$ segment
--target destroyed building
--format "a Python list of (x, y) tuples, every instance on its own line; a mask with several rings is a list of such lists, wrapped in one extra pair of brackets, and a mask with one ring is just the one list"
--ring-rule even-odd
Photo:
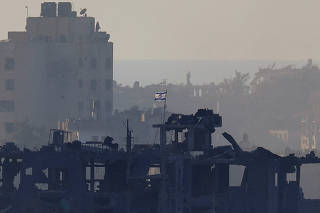
[(26, 24), (26, 30), (21, 32), (8, 32), (8, 39), (0, 42), (0, 131), (1, 139), (10, 140), (11, 133), (15, 131), (16, 124), (27, 120), (34, 125), (50, 128), (57, 127), (57, 122), (68, 118), (94, 120), (104, 119), (112, 113), (113, 107), (113, 43), (109, 41), (110, 35), (100, 30), (100, 24), (93, 17), (89, 17), (85, 9), (78, 14), (73, 10), (70, 2), (46, 2), (41, 4), (41, 17), (27, 17)]
[[(316, 213), (320, 211), (320, 200), (305, 199), (300, 183), (302, 175), (301, 166), (305, 164), (315, 164), (320, 163), (320, 159), (313, 152), (301, 157), (291, 154), (287, 156), (279, 156), (266, 149), (259, 147), (253, 151), (243, 151), (234, 138), (227, 133), (223, 133), (225, 146), (216, 146), (211, 136), (216, 133), (216, 129), (222, 127), (222, 117), (211, 110), (201, 109), (194, 114), (189, 115), (181, 114), (172, 114), (165, 123), (154, 125), (160, 132), (160, 141), (154, 144), (133, 144), (129, 128), (128, 127), (126, 149), (119, 149), (117, 142), (111, 137), (106, 137), (104, 142), (91, 141), (87, 142), (75, 141), (68, 141), (68, 132), (55, 129), (51, 130), (49, 144), (44, 146), (39, 150), (34, 151), (27, 149), (21, 150), (12, 143), (8, 143), (0, 148), (1, 171), (0, 186), (0, 211), (10, 213), (27, 213), (31, 212), (40, 213), (58, 212), (99, 213)], [(231, 166), (241, 166), (245, 167), (239, 186), (230, 186)], [(289, 174), (295, 179), (288, 179)]]
[[(154, 109), (144, 110), (134, 107), (130, 109), (123, 111), (119, 111), (115, 110), (113, 115), (106, 120), (101, 121), (89, 120), (65, 120), (64, 125), (68, 131), (75, 132), (79, 139), (85, 141), (91, 140), (96, 141), (103, 141), (107, 135), (111, 135), (118, 142), (120, 147), (125, 147), (125, 137), (123, 136), (126, 130), (125, 124), (127, 120), (129, 121), (133, 131), (134, 141), (145, 144), (151, 144), (155, 142), (159, 137), (158, 132), (151, 126), (155, 123), (158, 123), (163, 120), (163, 109), (159, 108)], [(168, 116), (172, 113), (166, 112), (166, 115)]]

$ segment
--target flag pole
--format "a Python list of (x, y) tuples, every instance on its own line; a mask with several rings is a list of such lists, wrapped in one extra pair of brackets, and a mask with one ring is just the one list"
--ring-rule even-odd
[(167, 89), (166, 92), (166, 96), (164, 101), (163, 112), (163, 124), (165, 124), (166, 114), (167, 100)]

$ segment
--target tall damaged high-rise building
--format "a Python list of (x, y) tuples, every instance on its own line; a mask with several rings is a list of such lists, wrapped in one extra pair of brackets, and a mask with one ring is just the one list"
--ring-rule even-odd
[(113, 105), (113, 44), (109, 40), (110, 35), (105, 32), (101, 32), (99, 23), (92, 17), (88, 17), (85, 10), (81, 11), (79, 15), (72, 8), (71, 3), (65, 2), (46, 2), (41, 5), (41, 17), (27, 17), (26, 31), (20, 32), (8, 32), (8, 40), (0, 41), (0, 136), (2, 140), (13, 132), (16, 124), (27, 120), (34, 124), (49, 127), (55, 127), (57, 122), (65, 119), (104, 120), (112, 113)]

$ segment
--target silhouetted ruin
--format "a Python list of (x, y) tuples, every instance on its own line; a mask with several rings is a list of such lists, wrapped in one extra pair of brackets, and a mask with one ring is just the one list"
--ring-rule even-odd
[[(301, 165), (308, 164), (320, 163), (320, 159), (313, 152), (303, 157), (297, 157), (293, 154), (282, 157), (260, 147), (250, 152), (243, 150), (229, 133), (223, 133), (224, 138), (232, 145), (215, 146), (211, 136), (217, 128), (222, 127), (222, 117), (218, 114), (214, 114), (212, 110), (200, 109), (193, 115), (172, 114), (164, 124), (153, 125), (160, 130), (160, 142), (156, 144), (131, 144), (131, 134), (128, 126), (126, 150), (120, 149), (110, 136), (102, 142), (90, 141), (84, 143), (79, 141), (68, 142), (69, 132), (53, 129), (50, 134), (49, 144), (36, 151), (26, 149), (22, 150), (16, 147), (14, 143), (8, 143), (1, 147), (0, 153), (1, 163), (1, 172), (0, 205), (2, 212), (17, 212), (21, 213), (36, 212), (44, 213), (49, 212), (92, 212), (99, 213), (103, 212), (176, 213), (206, 213), (210, 212), (223, 213), (255, 212), (294, 213), (315, 213), (320, 211), (320, 200), (305, 200), (300, 185)], [(240, 186), (234, 187), (229, 184), (229, 170), (231, 165), (240, 165), (245, 167)], [(287, 174), (295, 174), (295, 180), (289, 182), (287, 178)]]

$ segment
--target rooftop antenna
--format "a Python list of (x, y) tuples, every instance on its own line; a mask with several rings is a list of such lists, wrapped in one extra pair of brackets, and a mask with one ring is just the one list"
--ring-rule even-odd
[(86, 18), (87, 14), (87, 9), (85, 8), (83, 9), (81, 9), (80, 14), (81, 16), (85, 16)]
[(26, 12), (26, 16), (28, 19), (29, 15), (29, 9), (27, 5), (25, 6)]

